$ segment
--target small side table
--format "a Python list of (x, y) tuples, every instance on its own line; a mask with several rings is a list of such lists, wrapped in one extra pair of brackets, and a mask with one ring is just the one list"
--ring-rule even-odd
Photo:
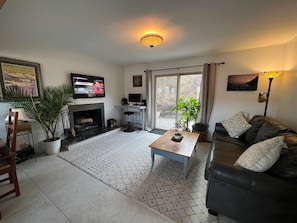
[[(31, 123), (28, 121), (20, 121), (18, 122), (17, 131), (17, 137), (20, 136), (27, 136), (29, 144), (29, 146), (32, 142), (33, 154), (34, 157), (36, 162), (36, 155), (34, 147), (34, 140), (33, 136)], [(28, 158), (32, 157), (32, 155), (28, 156), (24, 155), (24, 158), (18, 158), (17, 156), (17, 163)], [(21, 149), (20, 151), (22, 151)]]
[(200, 134), (198, 142), (199, 140), (199, 142), (203, 142), (207, 141), (207, 131), (197, 131), (193, 130), (192, 132), (195, 132)]
[[(30, 146), (31, 144), (31, 149), (30, 147), (20, 150), (24, 153), (23, 158), (20, 158), (19, 162), (23, 160), (27, 159), (31, 157), (34, 156), (36, 163), (36, 155), (34, 147), (34, 140), (32, 130), (32, 126), (30, 121), (21, 121), (18, 123), (17, 134), (18, 136), (27, 135), (29, 143)], [(32, 149), (33, 151), (33, 156), (32, 154)]]

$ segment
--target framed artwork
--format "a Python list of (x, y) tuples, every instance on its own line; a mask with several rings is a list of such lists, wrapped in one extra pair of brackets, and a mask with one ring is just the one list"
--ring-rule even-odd
[(227, 91), (257, 91), (258, 79), (259, 74), (241, 74), (239, 75), (228, 75), (228, 78)]
[(41, 77), (41, 73), (40, 64), (38, 63), (31, 62), (19, 60), (8, 58), (0, 57), (0, 72), (1, 92), (3, 96), (4, 89), (11, 88), (15, 88), (19, 89), (28, 95), (35, 98), (39, 97), (40, 91), (42, 87)]
[(133, 78), (133, 87), (142, 87), (142, 75), (134, 75)]

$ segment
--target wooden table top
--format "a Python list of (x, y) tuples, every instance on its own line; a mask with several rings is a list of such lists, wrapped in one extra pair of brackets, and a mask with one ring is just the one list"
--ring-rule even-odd
[(151, 144), (150, 143), (149, 147), (156, 149), (174, 153), (174, 154), (178, 154), (183, 156), (190, 157), (194, 149), (199, 137), (199, 133), (194, 132), (182, 131), (181, 133), (183, 136), (183, 140), (182, 138), (181, 142), (176, 142), (171, 140), (172, 136), (178, 131), (175, 130), (169, 130), (161, 136), (155, 141)]

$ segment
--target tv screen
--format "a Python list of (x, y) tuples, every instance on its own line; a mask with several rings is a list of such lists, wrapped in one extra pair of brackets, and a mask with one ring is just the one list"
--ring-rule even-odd
[(129, 102), (140, 103), (142, 98), (141, 95), (142, 94), (128, 94), (128, 100)]
[(104, 78), (102, 77), (87, 75), (71, 73), (71, 80), (73, 88), (73, 98), (88, 98), (101, 97), (105, 97), (105, 89)]

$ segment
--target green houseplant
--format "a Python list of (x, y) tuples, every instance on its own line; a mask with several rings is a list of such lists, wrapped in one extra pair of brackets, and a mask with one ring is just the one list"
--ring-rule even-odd
[[(7, 98), (14, 107), (22, 107), (26, 112), (30, 118), (34, 119), (39, 122), (44, 131), (45, 135), (45, 142), (53, 142), (61, 139), (57, 135), (57, 127), (60, 120), (60, 114), (63, 108), (68, 105), (72, 102), (72, 87), (67, 85), (61, 85), (59, 86), (49, 87), (45, 87), (41, 90), (39, 98), (35, 99), (29, 96), (21, 90), (17, 88), (7, 88), (4, 92), (5, 98)], [(61, 144), (60, 140), (58, 147), (59, 145), (58, 152)], [(51, 152), (47, 151), (47, 153), (55, 153), (57, 152)]]
[(173, 107), (172, 111), (181, 112), (179, 120), (180, 123), (183, 123), (184, 128), (187, 130), (189, 130), (188, 126), (190, 121), (195, 120), (197, 116), (197, 114), (200, 109), (200, 103), (196, 98), (192, 97), (189, 97), (183, 96), (179, 98), (175, 107)]

